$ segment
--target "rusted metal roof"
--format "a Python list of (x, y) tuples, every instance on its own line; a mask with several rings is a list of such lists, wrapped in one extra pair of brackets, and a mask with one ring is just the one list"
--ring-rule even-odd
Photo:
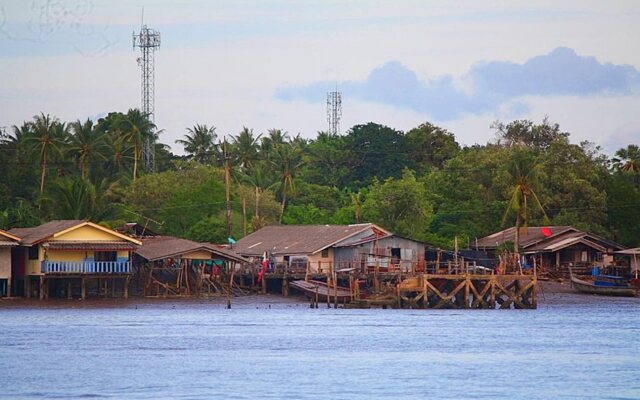
[[(507, 229), (497, 232), (477, 240), (477, 244), (471, 243), (478, 249), (494, 249), (500, 245), (510, 241), (513, 242), (515, 239), (515, 226)], [(519, 237), (520, 246), (525, 249), (530, 246), (548, 239), (541, 231), (542, 227), (529, 227), (527, 228), (520, 228)], [(550, 228), (553, 237), (568, 232), (579, 232), (578, 230), (570, 226), (551, 226)]]
[(236, 244), (234, 250), (239, 254), (246, 256), (260, 256), (266, 251), (275, 254), (312, 254), (338, 243), (354, 235), (370, 229), (378, 230), (384, 234), (390, 234), (374, 224), (356, 224), (354, 225), (275, 225), (265, 227), (239, 240)]
[(20, 238), (20, 244), (29, 246), (40, 242), (52, 236), (56, 233), (70, 228), (85, 222), (82, 220), (54, 220), (36, 227), (28, 228), (16, 228), (9, 230), (9, 233)]
[(150, 261), (154, 261), (169, 258), (178, 258), (189, 253), (200, 251), (210, 252), (212, 259), (220, 259), (244, 263), (248, 262), (248, 260), (228, 250), (221, 249), (214, 245), (200, 243), (185, 239), (169, 236), (157, 236), (142, 239), (142, 245), (135, 250), (137, 254)]
[(110, 251), (135, 250), (138, 246), (130, 242), (120, 241), (53, 241), (41, 245), (45, 248), (53, 250), (87, 250)]

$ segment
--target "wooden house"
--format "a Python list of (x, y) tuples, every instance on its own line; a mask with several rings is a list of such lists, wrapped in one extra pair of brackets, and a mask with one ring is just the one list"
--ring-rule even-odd
[(114, 294), (116, 282), (120, 282), (126, 298), (128, 291), (128, 284), (131, 273), (131, 256), (133, 251), (142, 242), (89, 221), (75, 220), (55, 220), (33, 228), (15, 228), (8, 232), (19, 239), (19, 246), (12, 247), (12, 269), (14, 280), (23, 284), (16, 285), (14, 293), (28, 297), (37, 295), (41, 298), (47, 297), (52, 287), (55, 293), (65, 293), (70, 298), (75, 285), (80, 282), (81, 298), (86, 297), (86, 284), (90, 281), (98, 284), (98, 290), (106, 291), (109, 283)]
[(247, 263), (250, 261), (233, 252), (208, 243), (200, 243), (184, 239), (168, 236), (143, 237), (142, 245), (136, 249), (136, 263), (140, 271), (144, 271), (144, 280), (143, 295), (148, 296), (170, 296), (197, 295), (205, 291), (209, 293), (222, 291), (224, 285), (219, 280), (220, 268), (224, 266), (227, 271), (239, 264)]
[(12, 279), (11, 256), (11, 249), (18, 245), (20, 238), (0, 229), (0, 297), (5, 297), (10, 296), (11, 292)]
[[(594, 265), (605, 266), (612, 264), (614, 252), (624, 249), (620, 244), (597, 235), (579, 230), (570, 226), (553, 226), (551, 227), (536, 227), (520, 228), (520, 245), (525, 257), (525, 264), (529, 264), (527, 257), (535, 256), (537, 265), (547, 270), (565, 272), (571, 267), (575, 270), (581, 272)], [(496, 250), (506, 243), (513, 243), (515, 236), (515, 228), (512, 227), (477, 240), (475, 244), (476, 250), (484, 250), (497, 259)]]
[(277, 225), (265, 227), (239, 240), (235, 246), (235, 250), (238, 254), (260, 260), (266, 252), (275, 264), (284, 264), (295, 269), (301, 268), (311, 273), (325, 273), (331, 270), (350, 268), (364, 270), (377, 266), (381, 268), (409, 268), (420, 260), (424, 261), (425, 244), (417, 241), (397, 236), (374, 224), (365, 223), (350, 225)]

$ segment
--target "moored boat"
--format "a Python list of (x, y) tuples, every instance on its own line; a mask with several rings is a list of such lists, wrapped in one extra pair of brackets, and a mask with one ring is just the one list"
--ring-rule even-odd
[(570, 278), (574, 289), (581, 293), (593, 294), (609, 296), (633, 297), (637, 295), (637, 290), (627, 284), (622, 283), (620, 279), (612, 279), (617, 277), (600, 276), (600, 280), (594, 279), (589, 281), (575, 277), (570, 269)]
[(332, 286), (328, 286), (326, 282), (310, 280), (311, 281), (298, 280), (290, 282), (290, 287), (297, 289), (305, 293), (306, 296), (313, 299), (317, 298), (318, 302), (323, 302), (327, 301), (327, 294), (329, 297), (329, 301), (334, 301), (336, 296), (339, 303), (347, 302), (351, 302), (351, 292), (349, 288), (339, 286), (335, 288)]

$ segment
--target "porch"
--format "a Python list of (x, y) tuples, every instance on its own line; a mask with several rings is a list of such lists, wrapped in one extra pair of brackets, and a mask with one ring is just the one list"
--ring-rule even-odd
[(41, 272), (45, 274), (131, 274), (131, 264), (129, 260), (109, 261), (95, 261), (91, 260), (81, 261), (50, 261), (49, 260), (41, 262)]

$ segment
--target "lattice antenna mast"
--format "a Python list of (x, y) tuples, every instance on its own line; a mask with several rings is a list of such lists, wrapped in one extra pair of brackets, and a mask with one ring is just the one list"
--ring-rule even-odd
[[(141, 68), (141, 111), (146, 114), (151, 122), (155, 122), (154, 103), (154, 56), (155, 50), (159, 48), (161, 40), (160, 36), (160, 32), (149, 28), (144, 23), (144, 9), (143, 11), (142, 22), (140, 32), (137, 34), (133, 31), (133, 48), (139, 47), (141, 54), (137, 61)], [(143, 157), (146, 170), (150, 172), (154, 171), (155, 167), (155, 141), (147, 139), (143, 148)]]
[(329, 124), (329, 134), (334, 135), (338, 135), (340, 132), (340, 120), (342, 116), (342, 93), (337, 91), (337, 86), (336, 91), (328, 92), (327, 95), (327, 120)]

